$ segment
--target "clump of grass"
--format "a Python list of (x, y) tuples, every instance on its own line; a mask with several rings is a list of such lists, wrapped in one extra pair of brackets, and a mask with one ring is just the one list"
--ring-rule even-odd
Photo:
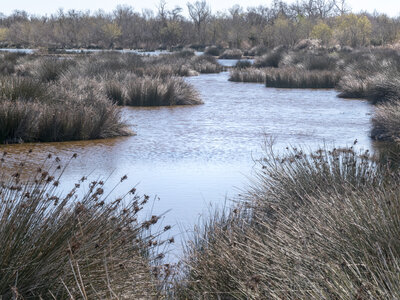
[(39, 99), (44, 101), (48, 94), (48, 85), (36, 79), (30, 77), (12, 76), (4, 76), (0, 78), (0, 99), (15, 100), (21, 100), (30, 101), (35, 99)]
[(294, 149), (282, 156), (272, 152), (260, 162), (258, 181), (238, 205), (225, 214), (215, 214), (200, 228), (196, 229), (191, 243), (187, 245), (183, 274), (177, 281), (175, 288), (177, 299), (194, 299), (204, 297), (232, 299), (384, 299), (400, 297), (400, 289), (397, 283), (400, 269), (397, 263), (400, 256), (400, 245), (397, 237), (400, 232), (399, 222), (400, 196), (398, 171), (388, 171), (371, 157), (368, 152), (356, 154), (352, 148), (330, 150), (321, 149), (309, 155), (298, 149)]
[(269, 67), (278, 68), (281, 61), (284, 55), (284, 51), (280, 49), (276, 49), (278, 50), (274, 50), (255, 59), (254, 66), (258, 68), (262, 68)]
[(218, 57), (221, 59), (241, 59), (243, 55), (243, 52), (239, 49), (227, 49)]
[[(162, 263), (163, 252), (158, 252), (158, 246), (167, 242), (159, 238), (161, 232), (155, 231), (151, 234), (150, 230), (159, 220), (159, 215), (140, 221), (139, 216), (149, 197), (137, 195), (134, 188), (119, 199), (109, 199), (102, 180), (86, 183), (86, 176), (82, 178), (69, 193), (63, 193), (58, 189), (64, 168), (60, 164), (59, 158), (52, 159), (50, 154), (43, 165), (49, 165), (51, 169), (39, 168), (25, 179), (23, 163), (12, 175), (2, 173), (0, 217), (0, 237), (2, 241), (2, 250), (0, 254), (0, 297), (7, 299), (53, 298), (60, 299), (75, 299), (156, 298), (160, 290), (160, 282), (153, 269)], [(127, 180), (125, 175), (120, 182)], [(2, 163), (6, 157), (3, 153)]]
[(260, 46), (256, 46), (247, 51), (244, 52), (244, 55), (249, 56), (261, 56), (267, 53), (268, 53), (268, 48), (262, 45), (258, 45)]
[(307, 70), (327, 70), (334, 71), (337, 69), (338, 55), (336, 54), (331, 54), (325, 51), (299, 51), (295, 52), (291, 52), (284, 56), (282, 60), (282, 65), (286, 67), (293, 67), (303, 68)]
[(248, 68), (240, 69), (236, 68), (230, 70), (230, 74), (229, 81), (238, 82), (248, 82), (261, 83), (265, 83), (266, 75), (266, 70), (264, 69)]
[(202, 56), (194, 56), (188, 64), (189, 68), (194, 70), (200, 73), (220, 73), (223, 69), (223, 68), (218, 62), (215, 57), (204, 55), (200, 55)]
[(48, 82), (57, 80), (60, 76), (76, 63), (75, 61), (71, 59), (49, 58), (45, 58), (35, 62), (37, 63), (35, 68), (33, 71), (33, 76), (39, 80), (43, 82)]
[(132, 134), (127, 126), (122, 120), (121, 111), (102, 94), (99, 87), (96, 83), (91, 83), (81, 78), (77, 78), (73, 81), (65, 80), (57, 84), (48, 85), (47, 96), (43, 98), (30, 96), (29, 101), (23, 97), (12, 98), (4, 97), (0, 98), (0, 143), (10, 143), (14, 141), (33, 142), (47, 142), (107, 138)]
[(25, 56), (25, 54), (21, 53), (4, 53), (0, 54), (0, 74), (3, 75), (10, 75), (14, 73), (15, 71), (15, 66), (20, 58)]
[(353, 53), (344, 58), (340, 64), (345, 65), (343, 79), (338, 83), (339, 96), (346, 98), (366, 98), (374, 104), (381, 102), (389, 101), (394, 98), (400, 98), (400, 90), (398, 87), (400, 80), (400, 56), (396, 51), (388, 50), (376, 50), (370, 53), (358, 52), (354, 54)]
[(400, 105), (399, 101), (391, 101), (393, 102), (384, 103), (377, 106), (375, 110), (375, 114), (372, 120), (373, 127), (371, 133), (371, 137), (375, 140), (397, 142), (400, 146)]
[(252, 65), (251, 61), (247, 60), (240, 60), (235, 64), (235, 68), (239, 69), (250, 68)]
[(141, 78), (132, 79), (126, 83), (126, 99), (124, 104), (130, 106), (160, 106), (183, 105), (188, 105), (203, 104), (198, 94), (191, 85), (187, 83), (181, 78), (174, 77), (166, 79), (145, 77)]
[(338, 83), (337, 89), (339, 90), (339, 94), (338, 96), (342, 98), (365, 98), (367, 93), (366, 94), (367, 86), (367, 79), (360, 75), (356, 73), (354, 73), (350, 75), (348, 74), (343, 76), (339, 82)]
[(214, 56), (219, 56), (220, 54), (220, 49), (216, 46), (208, 46), (210, 47), (206, 47), (206, 50), (205, 48), (204, 54)]
[(287, 68), (279, 69), (269, 68), (271, 69), (265, 69), (266, 78), (265, 76), (265, 83), (267, 87), (288, 88), (335, 88), (339, 81), (341, 76), (339, 72), (325, 71), (310, 71), (301, 69), (293, 68)]
[(400, 99), (400, 72), (395, 72), (397, 73), (392, 72), (384, 73), (382, 72), (371, 78), (371, 76), (369, 79), (366, 94), (366, 98), (374, 104), (389, 101), (393, 99)]
[(124, 91), (119, 83), (115, 81), (108, 81), (104, 86), (105, 93), (107, 98), (111, 100), (114, 103), (118, 105), (124, 105), (124, 97), (125, 99)]

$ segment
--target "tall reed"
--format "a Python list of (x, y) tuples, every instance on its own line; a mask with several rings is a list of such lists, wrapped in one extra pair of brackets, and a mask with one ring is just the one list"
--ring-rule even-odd
[(257, 180), (239, 204), (226, 213), (212, 215), (208, 221), (196, 230), (191, 241), (187, 246), (184, 261), (184, 272), (174, 285), (177, 299), (327, 299), (391, 299), (400, 297), (400, 289), (398, 284), (400, 245), (397, 237), (400, 232), (400, 209), (399, 170), (388, 169), (378, 163), (367, 152), (358, 154), (351, 148), (329, 150), (321, 149), (309, 155), (300, 149), (291, 149), (284, 155), (277, 155), (273, 150), (261, 161)]
[[(59, 187), (64, 168), (57, 157), (53, 159), (50, 154), (42, 166), (36, 170), (24, 169), (24, 160), (10, 176), (2, 172), (0, 208), (0, 237), (2, 241), (2, 249), (0, 253), (0, 296), (5, 299), (92, 299), (96, 298), (109, 299), (156, 298), (162, 288), (154, 271), (156, 267), (161, 267), (163, 253), (157, 250), (159, 246), (169, 242), (159, 238), (164, 229), (150, 231), (159, 220), (159, 216), (152, 216), (141, 221), (140, 214), (150, 197), (137, 195), (134, 188), (120, 198), (110, 199), (102, 180), (89, 182), (83, 176), (68, 193), (62, 192)], [(8, 156), (3, 153), (2, 165)], [(120, 182), (127, 180), (125, 175)], [(28, 176), (23, 172), (30, 172)]]

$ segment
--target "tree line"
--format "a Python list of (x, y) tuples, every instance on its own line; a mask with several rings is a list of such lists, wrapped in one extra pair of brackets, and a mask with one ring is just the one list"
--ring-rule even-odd
[(122, 48), (149, 49), (164, 48), (168, 49), (190, 45), (201, 48), (207, 45), (217, 45), (221, 47), (247, 49), (260, 45), (270, 48), (282, 45), (289, 47), (304, 39), (317, 39), (326, 46), (338, 45), (355, 47), (371, 45), (377, 46), (395, 43), (400, 37), (400, 17), (393, 18), (378, 12), (353, 14), (344, 0), (302, 0), (292, 4), (275, 0), (268, 6), (250, 7), (246, 9), (238, 5), (233, 6), (225, 12), (212, 13), (209, 4), (204, 0), (186, 3), (187, 16), (184, 15), (184, 8), (178, 7), (168, 9), (166, 0), (161, 0), (155, 10), (136, 11), (130, 6), (118, 6), (111, 12), (99, 11), (95, 12), (71, 10), (65, 11), (61, 9), (48, 16), (34, 16), (25, 11), (15, 11), (9, 15), (0, 14), (0, 44), (4, 47), (86, 48), (104, 48), (109, 49)]

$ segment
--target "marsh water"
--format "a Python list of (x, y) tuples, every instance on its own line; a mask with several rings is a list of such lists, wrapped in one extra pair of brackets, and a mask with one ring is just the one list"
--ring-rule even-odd
[(118, 196), (136, 185), (138, 192), (158, 198), (148, 207), (147, 215), (168, 211), (162, 224), (174, 225), (173, 233), (178, 235), (194, 225), (202, 214), (206, 214), (216, 206), (229, 205), (229, 201), (244, 190), (254, 175), (255, 160), (262, 156), (262, 145), (266, 135), (276, 138), (276, 147), (281, 150), (288, 145), (301, 145), (307, 148), (315, 148), (325, 144), (339, 146), (351, 145), (356, 138), (360, 148), (371, 148), (369, 135), (372, 107), (364, 100), (346, 100), (338, 98), (334, 90), (307, 90), (266, 88), (261, 84), (228, 82), (228, 72), (217, 74), (210, 74), (187, 78), (201, 94), (204, 105), (192, 106), (148, 108), (123, 108), (123, 116), (138, 135), (106, 140), (0, 146), (8, 153), (8, 167), (24, 158), (29, 147), (33, 149), (29, 159), (40, 164), (49, 152), (66, 161), (76, 152), (78, 159), (72, 160), (63, 177), (61, 189), (66, 191), (85, 174), (94, 179), (109, 178), (106, 185), (110, 190), (124, 174), (128, 175), (128, 180), (116, 188), (112, 195)]

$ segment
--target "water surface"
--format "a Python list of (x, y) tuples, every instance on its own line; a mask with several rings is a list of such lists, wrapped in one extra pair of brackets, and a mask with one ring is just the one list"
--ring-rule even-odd
[(332, 90), (307, 90), (267, 88), (260, 84), (233, 83), (228, 81), (228, 72), (218, 74), (203, 75), (187, 78), (200, 92), (205, 104), (200, 106), (148, 108), (123, 108), (124, 116), (136, 132), (136, 136), (105, 140), (1, 146), (10, 153), (8, 162), (17, 164), (26, 154), (28, 148), (35, 148), (29, 158), (39, 163), (49, 152), (59, 156), (63, 161), (67, 161), (74, 153), (78, 153), (78, 158), (72, 161), (65, 173), (61, 188), (66, 190), (84, 175), (90, 174), (91, 178), (110, 177), (107, 184), (109, 188), (115, 185), (123, 175), (127, 174), (129, 179), (116, 189), (116, 194), (121, 194), (133, 186), (137, 186), (139, 192), (160, 197), (153, 205), (151, 214), (171, 210), (165, 217), (164, 224), (175, 224), (174, 233), (179, 233), (182, 228), (187, 228), (196, 223), (199, 216), (208, 210), (209, 204), (223, 205), (227, 198), (232, 198), (247, 185), (254, 164), (254, 160), (262, 155), (261, 147), (265, 134), (276, 137), (278, 149), (291, 145), (302, 145), (313, 148), (324, 144), (340, 146), (351, 145), (357, 137), (359, 147), (371, 148), (369, 135), (372, 107), (366, 101), (341, 99), (336, 97), (337, 93)]

